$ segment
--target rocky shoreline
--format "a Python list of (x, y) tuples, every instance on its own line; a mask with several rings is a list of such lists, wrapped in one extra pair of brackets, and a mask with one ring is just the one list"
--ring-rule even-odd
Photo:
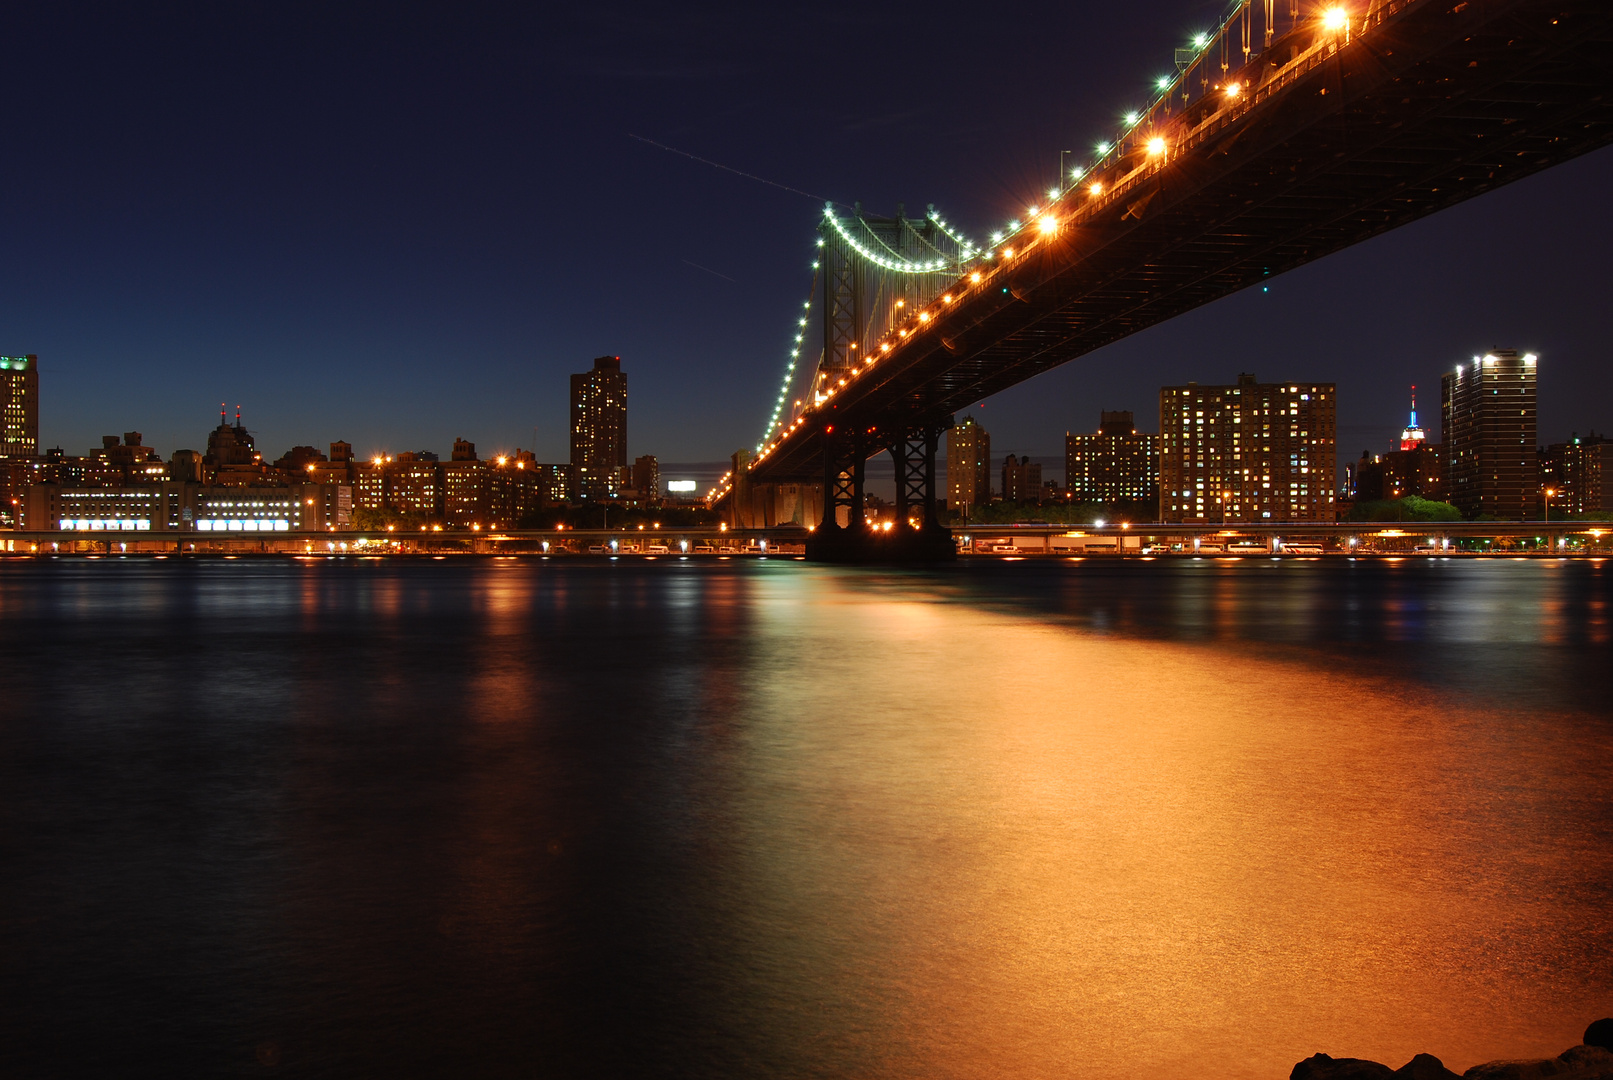
[(1581, 1044), (1568, 1049), (1554, 1058), (1494, 1061), (1476, 1065), (1459, 1075), (1446, 1068), (1438, 1058), (1428, 1054), (1419, 1054), (1398, 1069), (1366, 1059), (1335, 1058), (1319, 1053), (1296, 1064), (1290, 1075), (1292, 1080), (1445, 1080), (1613, 1080), (1613, 1017), (1594, 1021), (1587, 1029)]

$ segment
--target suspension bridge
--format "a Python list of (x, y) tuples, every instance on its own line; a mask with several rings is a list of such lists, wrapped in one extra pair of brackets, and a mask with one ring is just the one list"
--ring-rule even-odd
[[(793, 521), (813, 530), (808, 553), (824, 559), (949, 557), (954, 545), (937, 516), (937, 441), (961, 408), (1145, 328), (1316, 259), (1613, 142), (1613, 5), (1604, 0), (1242, 0), (1216, 28), (1175, 50), (1174, 72), (1082, 163), (995, 233), (974, 240), (935, 211), (882, 217), (826, 206), (819, 226), (813, 291), (799, 317), (782, 387), (762, 438), (707, 497), (740, 526), (772, 527)], [(865, 462), (888, 451), (896, 468), (896, 530), (875, 534), (864, 525)]]

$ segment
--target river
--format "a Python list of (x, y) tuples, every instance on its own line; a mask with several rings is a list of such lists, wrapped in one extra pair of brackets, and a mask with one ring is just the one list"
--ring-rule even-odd
[(788, 560), (105, 560), (0, 562), (0, 1075), (845, 1077), (1280, 1077), (1314, 1051), (1400, 1063), (1426, 1050), (1459, 1071), (1483, 1059), (1557, 1054), (1613, 1004), (1613, 569), (1599, 562), (1227, 560), (975, 562), (933, 570), (829, 568)]

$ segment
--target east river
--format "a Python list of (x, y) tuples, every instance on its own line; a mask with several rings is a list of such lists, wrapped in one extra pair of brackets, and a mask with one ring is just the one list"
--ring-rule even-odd
[(1459, 1071), (1483, 1059), (1556, 1055), (1613, 1002), (1613, 564), (1546, 561), (1331, 561), (981, 562), (923, 571), (678, 560), (22, 560), (0, 563), (0, 1076), (1146, 1077), (1279, 1078), (1316, 1050), (1398, 1064), (1425, 1050)]

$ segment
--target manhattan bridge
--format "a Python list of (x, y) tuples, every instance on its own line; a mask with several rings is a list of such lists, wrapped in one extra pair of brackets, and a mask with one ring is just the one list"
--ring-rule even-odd
[[(760, 442), (707, 497), (740, 526), (800, 524), (813, 530), (808, 552), (818, 558), (947, 557), (954, 547), (937, 517), (936, 449), (955, 412), (1062, 363), (1272, 276), (1613, 142), (1613, 2), (1593, 0), (1241, 0), (1217, 28), (1175, 50), (1175, 73), (1154, 85), (1150, 100), (1037, 204), (989, 236), (969, 237), (933, 209), (884, 217), (826, 206), (820, 223), (813, 295), (801, 312), (783, 384)], [(876, 534), (864, 527), (864, 463), (879, 452), (892, 455), (896, 477), (896, 532)]]

